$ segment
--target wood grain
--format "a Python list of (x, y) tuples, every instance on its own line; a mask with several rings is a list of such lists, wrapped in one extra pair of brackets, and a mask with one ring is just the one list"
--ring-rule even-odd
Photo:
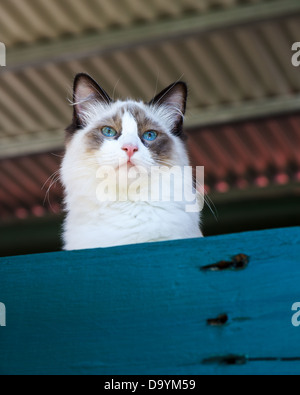
[[(292, 325), (292, 305), (300, 300), (300, 227), (247, 233), (200, 239), (138, 245), (104, 249), (36, 255), (0, 259), (0, 301), (6, 305), (6, 327), (0, 327), (0, 374), (172, 374), (300, 374), (300, 329)], [(249, 255), (249, 265), (243, 270), (205, 271), (200, 268), (222, 261), (229, 261), (237, 254)], [(211, 325), (211, 321), (225, 314), (228, 318), (223, 324)]]

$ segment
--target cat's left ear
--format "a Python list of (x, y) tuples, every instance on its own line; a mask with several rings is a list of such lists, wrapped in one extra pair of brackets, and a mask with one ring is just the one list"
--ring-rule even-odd
[(159, 106), (163, 105), (170, 108), (173, 113), (173, 117), (175, 121), (173, 132), (176, 135), (181, 136), (182, 132), (183, 119), (186, 111), (186, 105), (187, 101), (188, 91), (186, 83), (179, 81), (169, 86), (162, 91), (157, 95), (150, 101), (149, 105), (154, 105)]

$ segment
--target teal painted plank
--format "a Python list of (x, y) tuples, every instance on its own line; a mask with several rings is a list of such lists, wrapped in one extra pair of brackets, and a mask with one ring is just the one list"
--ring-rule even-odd
[[(84, 251), (67, 252), (0, 259), (0, 301), (6, 305), (7, 327), (0, 327), (0, 374), (256, 374), (300, 374), (300, 329), (292, 325), (292, 305), (300, 300), (300, 227), (223, 236), (196, 240), (177, 241)], [(251, 257), (247, 269), (237, 271), (208, 272), (199, 269), (241, 253)], [(243, 365), (219, 365), (213, 358), (232, 354), (248, 357)], [(228, 314), (228, 322), (223, 326), (208, 326), (206, 321), (224, 313)], [(211, 359), (211, 364), (202, 362)]]

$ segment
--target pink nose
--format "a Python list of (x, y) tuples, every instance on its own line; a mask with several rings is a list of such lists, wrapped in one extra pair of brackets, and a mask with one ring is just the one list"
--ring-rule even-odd
[(138, 151), (138, 147), (130, 144), (127, 144), (123, 146), (122, 149), (123, 150), (127, 153), (129, 160), (131, 159), (134, 154), (134, 153)]

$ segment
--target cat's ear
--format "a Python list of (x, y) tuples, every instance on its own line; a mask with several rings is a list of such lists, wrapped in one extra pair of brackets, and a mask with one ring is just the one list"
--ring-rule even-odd
[(71, 126), (66, 130), (70, 132), (77, 130), (84, 126), (84, 115), (88, 108), (91, 103), (96, 102), (106, 104), (110, 104), (112, 101), (108, 94), (100, 87), (96, 81), (87, 74), (82, 73), (77, 75), (76, 76), (74, 81), (73, 100), (74, 111), (73, 116), (73, 122)]
[(179, 81), (169, 86), (162, 91), (157, 95), (150, 101), (149, 105), (162, 106), (169, 107), (175, 122), (174, 127), (172, 132), (176, 135), (181, 136), (182, 134), (182, 128), (184, 115), (186, 111), (186, 105), (187, 101), (188, 91), (186, 83)]

